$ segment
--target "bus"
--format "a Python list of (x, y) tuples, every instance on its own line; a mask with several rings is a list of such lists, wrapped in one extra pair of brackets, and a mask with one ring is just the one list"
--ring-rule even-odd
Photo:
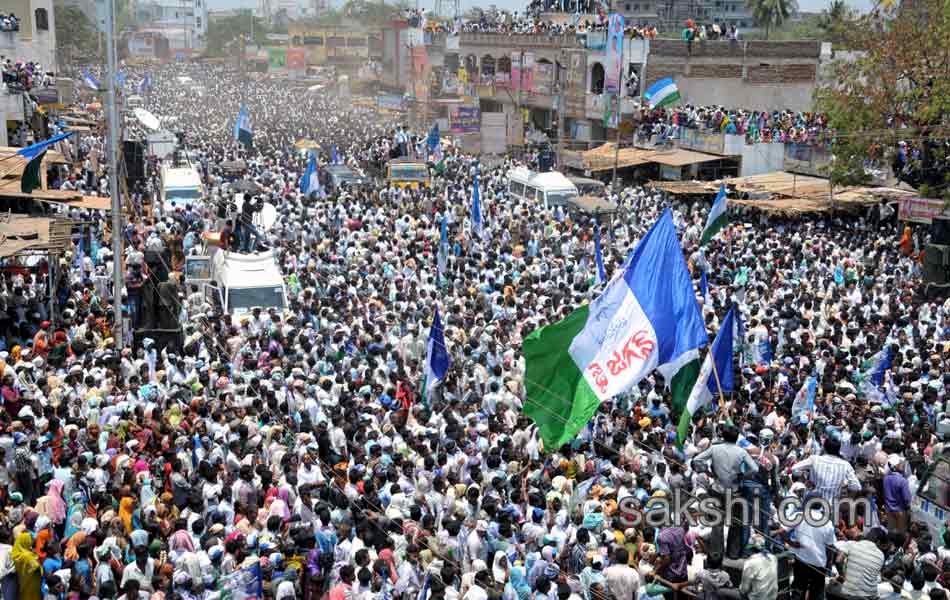
[(418, 189), (421, 187), (429, 188), (430, 184), (430, 177), (428, 167), (424, 160), (418, 160), (404, 158), (390, 160), (387, 167), (387, 178), (390, 183), (396, 187), (403, 188)]

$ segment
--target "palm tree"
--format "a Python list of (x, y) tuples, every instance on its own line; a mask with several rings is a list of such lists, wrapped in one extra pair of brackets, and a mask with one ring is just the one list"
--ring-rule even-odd
[(854, 19), (855, 14), (853, 9), (843, 0), (832, 0), (828, 8), (822, 11), (818, 21), (818, 26), (827, 38), (836, 41), (841, 38), (848, 23)]
[(749, 0), (749, 6), (754, 17), (759, 25), (765, 27), (765, 36), (767, 40), (770, 30), (780, 27), (797, 9), (797, 4), (796, 0)]

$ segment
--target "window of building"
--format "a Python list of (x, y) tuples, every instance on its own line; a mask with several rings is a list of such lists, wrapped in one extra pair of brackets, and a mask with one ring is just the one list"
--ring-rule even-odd
[(46, 8), (37, 8), (35, 11), (36, 26), (37, 30), (41, 30), (46, 31), (49, 29), (48, 18), (48, 14)]
[(631, 6), (628, 2), (626, 5), (625, 3), (625, 9), (627, 12), (631, 11)]
[(598, 62), (595, 62), (592, 67), (591, 76), (591, 86), (590, 91), (594, 94), (600, 94), (604, 92), (605, 74), (603, 65)]
[(324, 41), (322, 36), (304, 36), (303, 41), (304, 45), (319, 45), (317, 46), (323, 45)]

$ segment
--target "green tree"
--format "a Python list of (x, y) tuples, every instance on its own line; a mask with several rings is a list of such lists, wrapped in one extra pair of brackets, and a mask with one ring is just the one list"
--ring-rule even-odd
[(862, 164), (867, 157), (886, 160), (894, 155), (900, 141), (908, 141), (921, 152), (914, 170), (920, 175), (915, 184), (926, 183), (946, 191), (948, 182), (946, 144), (950, 134), (950, 41), (950, 11), (945, 0), (917, 0), (900, 6), (880, 6), (869, 14), (858, 17), (844, 33), (843, 45), (854, 52), (833, 62), (828, 73), (831, 83), (816, 90), (816, 107), (828, 115), (830, 125), (837, 133), (833, 151), (836, 158), (831, 173), (833, 182), (845, 184), (864, 182), (869, 178)]
[(60, 64), (67, 64), (76, 58), (89, 58), (96, 54), (98, 45), (97, 34), (95, 25), (77, 6), (65, 6), (62, 0), (58, 0), (54, 5), (54, 14), (57, 44), (61, 59)]
[(209, 22), (207, 38), (207, 55), (218, 57), (228, 55), (233, 55), (233, 52), (224, 52), (230, 46), (237, 47), (243, 36), (245, 40), (249, 39), (253, 28), (253, 43), (262, 44), (266, 42), (267, 26), (263, 20), (254, 16), (249, 9), (240, 14)]
[(788, 20), (797, 9), (797, 5), (796, 0), (751, 0), (749, 5), (752, 13), (758, 24), (765, 29), (765, 38), (767, 39), (771, 30), (778, 28)]
[(832, 0), (828, 8), (822, 11), (818, 18), (818, 26), (825, 40), (830, 41), (837, 46), (846, 39), (847, 29), (852, 26), (856, 17), (856, 12), (843, 0)]

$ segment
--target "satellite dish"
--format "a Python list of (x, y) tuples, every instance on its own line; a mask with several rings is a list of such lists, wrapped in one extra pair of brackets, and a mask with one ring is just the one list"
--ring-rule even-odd
[(135, 116), (145, 127), (154, 131), (160, 129), (160, 122), (158, 118), (148, 111), (142, 108), (135, 108), (133, 112)]

